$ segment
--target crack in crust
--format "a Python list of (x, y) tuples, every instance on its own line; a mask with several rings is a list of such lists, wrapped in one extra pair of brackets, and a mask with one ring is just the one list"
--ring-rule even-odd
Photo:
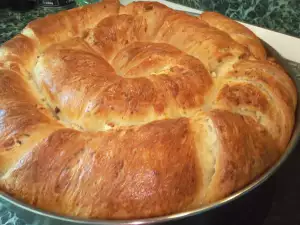
[(124, 6), (119, 6), (119, 1), (105, 0), (103, 2), (66, 11), (31, 22), (20, 34), (0, 47), (0, 189), (16, 198), (43, 209), (66, 215), (89, 218), (118, 219), (142, 218), (166, 215), (200, 207), (221, 199), (240, 189), (255, 179), (275, 163), (287, 146), (293, 128), (296, 103), (296, 90), (292, 81), (280, 66), (268, 60), (264, 48), (257, 37), (248, 29), (232, 20), (217, 13), (207, 12), (197, 18), (170, 9), (162, 4), (150, 2), (137, 2)]

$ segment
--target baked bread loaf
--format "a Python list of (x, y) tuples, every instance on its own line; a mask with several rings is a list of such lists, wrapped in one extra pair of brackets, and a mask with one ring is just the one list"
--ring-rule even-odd
[(293, 128), (296, 103), (296, 90), (292, 81), (282, 68), (267, 57), (266, 51), (257, 37), (244, 26), (215, 12), (205, 12), (198, 18), (175, 11), (159, 3), (147, 2), (137, 2), (121, 7), (117, 1), (107, 0), (99, 3), (61, 12), (29, 23), (20, 34), (3, 44), (0, 49), (0, 190), (39, 208), (60, 214), (85, 218), (124, 219), (155, 217), (198, 208), (221, 199), (240, 189), (255, 179), (275, 163), (287, 147)]

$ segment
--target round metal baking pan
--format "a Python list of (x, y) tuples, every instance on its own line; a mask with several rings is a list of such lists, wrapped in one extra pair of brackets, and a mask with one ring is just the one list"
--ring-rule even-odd
[(299, 140), (300, 128), (300, 73), (298, 74), (291, 68), (287, 62), (287, 60), (282, 57), (270, 46), (266, 43), (264, 43), (269, 55), (278, 61), (288, 73), (293, 80), (297, 88), (297, 93), (298, 101), (296, 113), (295, 127), (289, 144), (286, 151), (281, 157), (277, 163), (259, 178), (255, 181), (239, 191), (226, 198), (205, 207), (194, 210), (161, 217), (133, 220), (101, 220), (85, 219), (63, 216), (38, 209), (23, 203), (11, 197), (4, 193), (0, 192), (0, 203), (1, 203), (10, 210), (15, 212), (23, 219), (30, 224), (59, 225), (57, 224), (72, 225), (76, 224), (95, 225), (109, 225), (126, 224), (130, 225), (143, 224), (202, 224), (208, 225), (221, 224), (221, 221), (231, 216), (228, 214), (235, 214), (234, 217), (238, 216), (240, 212), (245, 211), (254, 202), (259, 199), (264, 198), (270, 203), (272, 198), (270, 196), (275, 184), (272, 183), (273, 176), (276, 172), (284, 163), (296, 147)]

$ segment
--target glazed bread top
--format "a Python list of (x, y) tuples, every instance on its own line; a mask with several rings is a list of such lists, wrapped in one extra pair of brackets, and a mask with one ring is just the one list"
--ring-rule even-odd
[(215, 12), (205, 12), (198, 18), (175, 11), (159, 3), (147, 2), (136, 2), (123, 7), (116, 1), (107, 1), (66, 11), (30, 22), (20, 34), (3, 44), (0, 49), (0, 189), (16, 198), (43, 209), (61, 214), (86, 218), (125, 219), (155, 217), (198, 208), (221, 199), (244, 187), (273, 165), (285, 150), (293, 130), (296, 104), (296, 89), (291, 79), (280, 66), (267, 58), (266, 52), (259, 39), (243, 25)]

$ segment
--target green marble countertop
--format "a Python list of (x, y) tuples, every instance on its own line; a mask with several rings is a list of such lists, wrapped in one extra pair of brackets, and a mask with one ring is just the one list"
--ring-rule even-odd
[(52, 8), (48, 8), (38, 7), (38, 8), (25, 12), (21, 12), (13, 11), (9, 9), (0, 9), (0, 44), (10, 39), (22, 30), (26, 25), (26, 24), (35, 19), (39, 17), (43, 17), (49, 14), (55, 13), (62, 9)]
[(203, 10), (208, 10), (217, 11), (234, 19), (262, 27), (266, 28), (293, 36), (300, 37), (300, 0), (168, 0), (170, 1)]

